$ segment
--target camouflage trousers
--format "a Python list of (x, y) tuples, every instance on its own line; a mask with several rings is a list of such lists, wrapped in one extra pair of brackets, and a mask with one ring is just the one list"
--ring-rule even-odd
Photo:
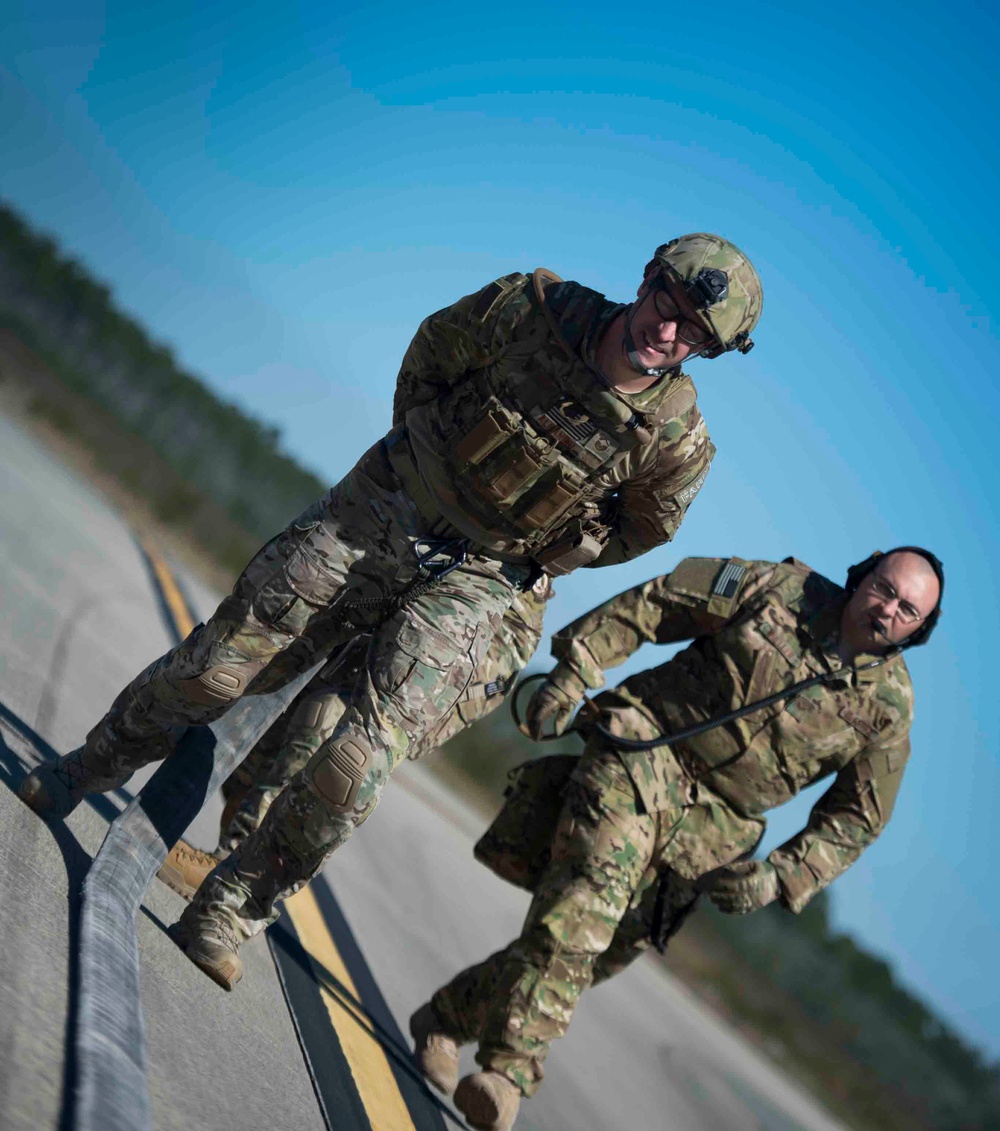
[[(259, 826), (272, 803), (292, 779), (334, 733), (367, 662), (369, 636), (360, 636), (329, 660), (281, 716), (276, 720), (221, 788), (225, 802), (217, 854), (222, 857), (236, 849)], [(536, 650), (541, 636), (545, 605), (552, 595), (551, 582), (544, 575), (530, 590), (516, 595), (465, 691), (440, 722), (408, 749), (408, 758), (415, 759), (440, 746), (469, 725), (497, 709)]]
[[(698, 826), (705, 799), (674, 758), (662, 810), (647, 814), (623, 761), (610, 747), (591, 740), (569, 782), (553, 839), (550, 863), (540, 877), (520, 937), (479, 964), (468, 968), (434, 994), (431, 1005), (447, 1033), (459, 1042), (479, 1041), (477, 1059), (482, 1066), (503, 1072), (530, 1096), (543, 1078), (543, 1062), (552, 1041), (565, 1034), (580, 996), (588, 986), (619, 973), (648, 948), (656, 909), (658, 880), (668, 872), (670, 898), (681, 912), (697, 898), (697, 878), (715, 866), (714, 848), (707, 853), (705, 867), (698, 867), (696, 846), (682, 833), (691, 820)], [(615, 733), (641, 738), (652, 737), (658, 729), (644, 712), (623, 706), (604, 716)], [(732, 839), (723, 819), (716, 839)]]
[[(273, 901), (297, 889), (372, 810), (394, 765), (453, 708), (469, 684), (528, 570), (476, 554), (424, 591), (418, 555), (427, 525), (396, 477), (379, 442), (337, 486), (256, 555), (212, 618), (130, 683), (87, 739), (83, 757), (94, 790), (114, 787), (141, 765), (169, 753), (181, 727), (216, 720), (243, 694), (277, 687), (321, 648), (334, 650), (368, 627), (372, 632), (365, 663), (340, 722), (270, 809), (261, 828), (202, 887), (200, 908), (232, 919), (243, 934), (252, 934), (274, 917)], [(401, 605), (391, 602), (409, 591), (412, 595)]]

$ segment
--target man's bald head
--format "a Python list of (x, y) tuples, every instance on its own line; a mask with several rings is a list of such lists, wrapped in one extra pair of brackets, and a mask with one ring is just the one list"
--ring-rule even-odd
[(846, 660), (861, 652), (874, 653), (884, 652), (890, 647), (902, 644), (927, 624), (940, 602), (942, 586), (937, 570), (929, 559), (914, 548), (902, 547), (881, 556), (859, 582), (845, 608), (841, 621), (841, 650)]
[[(937, 573), (927, 558), (920, 554), (908, 549), (901, 549), (887, 553), (877, 567), (875, 571), (889, 570), (892, 577), (896, 577), (907, 590), (907, 599), (922, 613), (921, 620), (925, 619), (937, 607), (941, 594), (941, 588)], [(905, 598), (903, 592), (897, 588), (901, 600)]]

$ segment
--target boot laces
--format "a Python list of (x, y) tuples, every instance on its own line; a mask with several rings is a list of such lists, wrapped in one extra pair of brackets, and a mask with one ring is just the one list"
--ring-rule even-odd
[(209, 866), (213, 869), (220, 862), (214, 854), (203, 851), (181, 841), (174, 846), (173, 853), (178, 860), (187, 860), (201, 866)]
[(53, 769), (54, 774), (67, 790), (72, 791), (76, 785), (84, 784), (91, 773), (83, 765), (81, 749), (61, 759)]
[(453, 1038), (441, 1031), (431, 1030), (425, 1035), (424, 1046), (428, 1051), (439, 1052), (457, 1057), (459, 1053), (459, 1045)]
[(239, 950), (240, 939), (236, 930), (232, 924), (226, 919), (220, 919), (217, 923), (217, 930), (221, 939), (228, 949), (235, 953)]

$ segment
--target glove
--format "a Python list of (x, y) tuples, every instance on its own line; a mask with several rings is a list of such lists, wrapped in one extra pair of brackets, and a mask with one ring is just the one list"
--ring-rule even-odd
[(542, 738), (545, 725), (551, 720), (552, 726), (551, 735), (562, 735), (569, 723), (575, 710), (586, 694), (587, 686), (572, 670), (558, 664), (530, 698), (526, 711), (525, 723), (529, 733), (536, 741)]
[(709, 893), (711, 900), (723, 912), (729, 914), (745, 914), (762, 908), (777, 899), (780, 894), (778, 875), (774, 865), (765, 859), (745, 861), (732, 864), (720, 869)]

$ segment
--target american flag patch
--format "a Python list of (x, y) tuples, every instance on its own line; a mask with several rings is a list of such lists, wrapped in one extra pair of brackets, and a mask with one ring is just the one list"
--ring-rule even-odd
[(713, 596), (719, 596), (727, 599), (734, 596), (747, 569), (746, 564), (730, 562), (726, 564), (720, 572), (715, 581), (711, 592)]

